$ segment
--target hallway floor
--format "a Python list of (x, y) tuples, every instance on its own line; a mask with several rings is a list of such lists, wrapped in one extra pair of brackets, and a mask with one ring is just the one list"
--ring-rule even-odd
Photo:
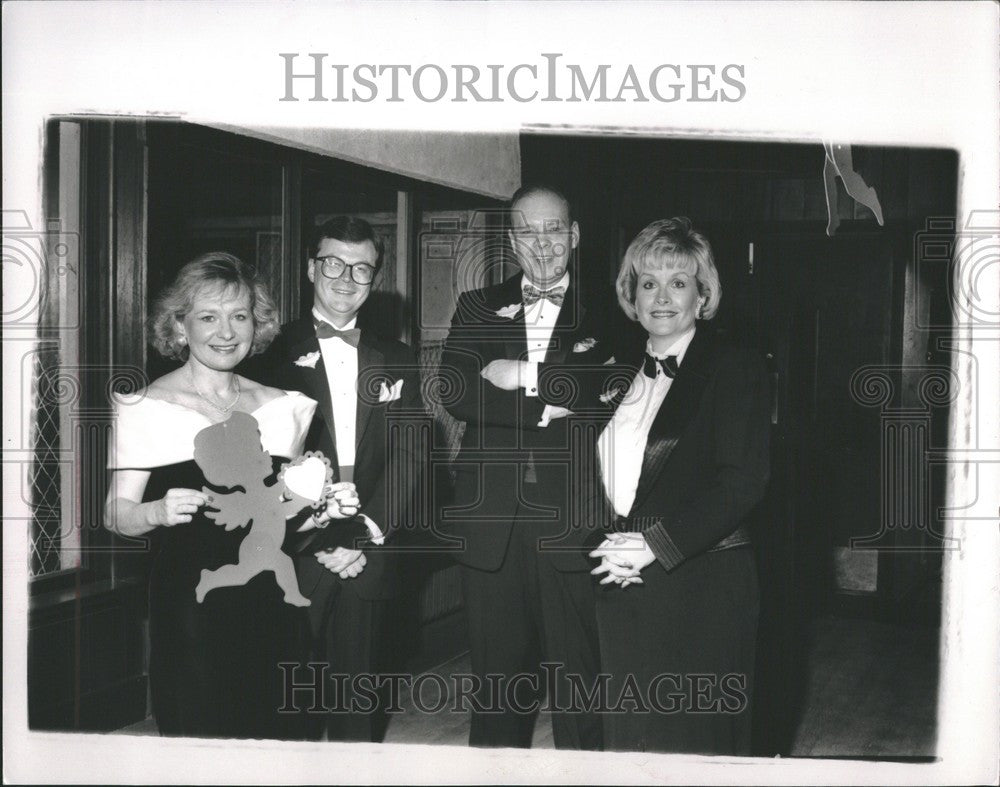
[[(803, 757), (874, 758), (902, 758), (934, 756), (938, 659), (938, 633), (936, 629), (914, 629), (863, 620), (828, 618), (817, 621), (809, 661), (804, 713), (796, 733), (791, 756)], [(402, 691), (400, 704), (405, 711), (390, 718), (385, 743), (466, 745), (469, 731), (469, 715), (444, 711), (433, 715), (418, 711), (413, 705), (408, 690)], [(552, 748), (551, 720), (543, 712), (535, 726), (533, 747)], [(467, 652), (434, 669), (440, 675), (470, 672), (471, 668)], [(156, 734), (155, 722), (148, 719), (118, 732), (141, 735)], [(434, 699), (429, 694), (425, 701), (433, 705)]]

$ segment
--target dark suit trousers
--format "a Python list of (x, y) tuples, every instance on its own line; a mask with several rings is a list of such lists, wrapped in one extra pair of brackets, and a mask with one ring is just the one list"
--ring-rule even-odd
[(673, 752), (704, 754), (749, 754), (751, 707), (758, 612), (758, 591), (753, 550), (743, 547), (695, 556), (667, 573), (655, 562), (642, 572), (644, 584), (622, 588), (612, 583), (599, 590), (597, 608), (603, 668), (609, 675), (609, 700), (611, 707), (629, 691), (626, 682), (632, 680), (649, 704), (649, 712), (637, 712), (635, 705), (622, 703), (623, 712), (605, 714), (605, 745), (607, 750)]
[[(559, 572), (537, 548), (538, 528), (515, 521), (504, 562), (497, 571), (484, 571), (463, 565), (462, 572), (473, 672), (490, 688), (486, 675), (502, 675), (500, 696), (504, 696), (509, 680), (517, 674), (539, 674), (541, 661), (558, 663), (564, 672), (579, 675), (589, 691), (600, 668), (594, 601), (594, 582), (588, 572)], [(509, 708), (505, 697), (503, 713), (480, 713), (473, 710), (470, 737), (472, 746), (530, 747), (537, 712), (524, 713)], [(554, 742), (558, 749), (601, 749), (602, 742), (601, 720), (595, 713), (552, 711)], [(516, 684), (516, 706), (522, 708), (539, 707), (544, 698), (536, 694), (526, 678)], [(569, 691), (564, 677), (548, 704), (566, 708)], [(480, 695), (482, 704), (489, 706), (488, 691)], [(544, 692), (544, 677), (536, 685)]]
[[(310, 596), (311, 604), (307, 609), (311, 635), (311, 660), (329, 665), (325, 694), (326, 706), (335, 710), (317, 718), (312, 726), (312, 737), (320, 738), (325, 725), (327, 740), (372, 742), (375, 728), (379, 725), (378, 708), (365, 713), (352, 709), (351, 704), (356, 695), (352, 688), (351, 675), (377, 673), (379, 666), (377, 662), (386, 601), (362, 599), (349, 585), (354, 579), (342, 580), (331, 573), (323, 578)], [(358, 701), (366, 708), (369, 700), (362, 696)]]

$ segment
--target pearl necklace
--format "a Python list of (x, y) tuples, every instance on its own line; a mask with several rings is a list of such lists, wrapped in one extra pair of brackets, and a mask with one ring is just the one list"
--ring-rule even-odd
[(203, 400), (222, 414), (228, 414), (235, 406), (239, 401), (241, 397), (241, 390), (238, 375), (233, 374), (233, 380), (235, 384), (236, 392), (235, 398), (231, 404), (225, 407), (220, 406), (204, 395), (198, 388), (195, 382), (193, 374), (189, 365), (188, 369), (190, 380), (195, 393)]

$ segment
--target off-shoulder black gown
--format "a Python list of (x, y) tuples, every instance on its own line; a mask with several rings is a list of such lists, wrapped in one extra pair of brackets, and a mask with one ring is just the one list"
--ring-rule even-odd
[[(150, 534), (152, 561), (149, 583), (150, 683), (153, 712), (160, 734), (173, 736), (294, 739), (304, 737), (303, 713), (283, 711), (285, 674), (280, 665), (305, 663), (305, 610), (286, 603), (271, 571), (262, 572), (243, 586), (214, 588), (198, 603), (194, 594), (202, 570), (237, 563), (239, 546), (249, 529), (243, 526), (229, 531), (205, 517), (202, 508), (189, 523), (157, 528)], [(120, 408), (113, 467), (144, 469), (150, 472), (143, 502), (161, 499), (170, 488), (226, 490), (210, 485), (193, 458), (151, 466), (147, 463), (193, 454), (193, 436), (210, 423), (202, 415), (172, 403), (148, 399)], [(267, 482), (272, 484), (282, 462), (298, 453), (314, 407), (311, 399), (297, 394), (274, 399), (254, 413), (260, 424), (264, 447), (271, 449), (274, 472)], [(163, 440), (171, 445), (164, 451)]]

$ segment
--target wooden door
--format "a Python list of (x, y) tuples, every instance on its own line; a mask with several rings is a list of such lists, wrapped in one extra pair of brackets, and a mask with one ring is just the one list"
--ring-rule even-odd
[(843, 234), (830, 239), (820, 232), (765, 232), (753, 237), (753, 282), (737, 298), (743, 305), (734, 316), (767, 361), (772, 384), (771, 480), (767, 497), (755, 513), (754, 527), (761, 577), (761, 615), (755, 716), (756, 744), (761, 755), (786, 752), (791, 743), (804, 694), (810, 620), (834, 609), (847, 581), (862, 609), (876, 610), (886, 578), (878, 576), (878, 552), (850, 549), (851, 540), (879, 531), (882, 496), (879, 412), (858, 401), (851, 385), (857, 371), (867, 367), (891, 367), (897, 357), (901, 318), (900, 267), (889, 232)]

